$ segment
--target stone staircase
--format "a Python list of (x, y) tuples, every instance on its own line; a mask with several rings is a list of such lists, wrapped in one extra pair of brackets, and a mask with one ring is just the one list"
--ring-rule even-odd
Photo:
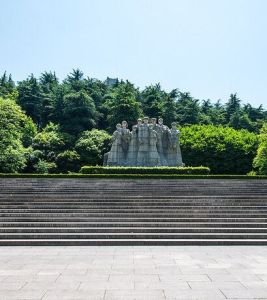
[(267, 245), (267, 180), (179, 179), (166, 180), (154, 179), (50, 179), (42, 178), (36, 179), (0, 178), (0, 246), (7, 245)]

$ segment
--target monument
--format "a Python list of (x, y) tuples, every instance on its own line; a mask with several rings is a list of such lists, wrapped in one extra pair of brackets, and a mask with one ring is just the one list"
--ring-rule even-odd
[(171, 125), (171, 128), (163, 124), (163, 119), (159, 117), (158, 124), (156, 118), (152, 118), (150, 123), (148, 116), (142, 119), (138, 119), (137, 124), (132, 127), (132, 131), (129, 130), (127, 121), (122, 121), (122, 123), (116, 125), (116, 129), (112, 136), (112, 145), (110, 151), (104, 155), (104, 159), (103, 166), (146, 166), (150, 167), (163, 166), (183, 166), (182, 157), (179, 140), (180, 132), (177, 128), (177, 125), (174, 121)]

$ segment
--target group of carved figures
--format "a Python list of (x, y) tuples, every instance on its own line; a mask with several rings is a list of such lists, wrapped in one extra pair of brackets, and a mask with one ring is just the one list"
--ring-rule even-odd
[(156, 117), (149, 120), (148, 116), (142, 119), (138, 119), (137, 124), (132, 127), (132, 132), (128, 129), (128, 125), (126, 121), (116, 125), (116, 131), (113, 133), (111, 150), (104, 155), (104, 165), (113, 166), (179, 166), (183, 165), (179, 141), (179, 137), (180, 133), (175, 122), (171, 123), (171, 129), (164, 125), (163, 124), (163, 119), (159, 118), (157, 123)]

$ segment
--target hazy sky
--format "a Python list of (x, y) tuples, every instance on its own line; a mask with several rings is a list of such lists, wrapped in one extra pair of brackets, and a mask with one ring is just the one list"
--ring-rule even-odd
[(6, 70), (17, 81), (24, 79), (31, 73), (39, 76), (41, 72), (53, 70), (61, 80), (74, 68), (80, 68), (86, 75), (103, 80), (108, 76), (129, 80), (141, 88), (159, 82), (165, 90), (177, 88), (182, 91), (189, 91), (195, 98), (226, 101), (231, 93), (237, 93), (241, 99), (256, 106), (263, 104), (267, 109), (267, 1), (263, 0), (0, 0), (0, 74)]

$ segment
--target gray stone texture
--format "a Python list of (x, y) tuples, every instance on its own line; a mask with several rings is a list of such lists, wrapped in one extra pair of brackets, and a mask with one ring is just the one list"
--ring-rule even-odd
[(146, 116), (143, 120), (139, 119), (137, 124), (133, 126), (131, 133), (127, 127), (128, 125), (126, 121), (122, 121), (122, 124), (117, 124), (116, 129), (113, 134), (111, 150), (104, 155), (103, 166), (149, 166), (153, 167), (158, 166), (182, 166), (183, 164), (179, 141), (179, 137), (180, 133), (177, 129), (177, 124), (172, 122), (172, 128), (170, 129), (165, 125), (163, 125), (163, 120), (159, 119), (158, 125), (155, 118), (152, 118), (150, 123), (148, 118)]
[(123, 300), (138, 299), (142, 300), (199, 299), (206, 300), (235, 299), (243, 300), (248, 299), (267, 299), (267, 246), (171, 246), (138, 246), (78, 247), (0, 247), (0, 299), (10, 300), (15, 299), (36, 299), (40, 300), (57, 299), (78, 299)]

